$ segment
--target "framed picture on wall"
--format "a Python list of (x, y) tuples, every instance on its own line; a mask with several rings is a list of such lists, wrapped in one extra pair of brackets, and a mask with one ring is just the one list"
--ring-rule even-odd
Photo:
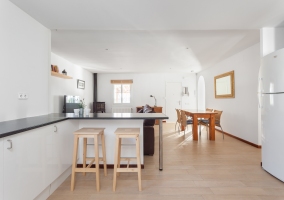
[(78, 79), (77, 82), (77, 88), (80, 89), (85, 89), (85, 81), (81, 80)]
[(230, 71), (230, 72), (225, 73), (214, 77), (215, 94), (215, 98), (235, 98), (235, 89), (234, 84), (235, 86), (234, 75), (234, 71)]

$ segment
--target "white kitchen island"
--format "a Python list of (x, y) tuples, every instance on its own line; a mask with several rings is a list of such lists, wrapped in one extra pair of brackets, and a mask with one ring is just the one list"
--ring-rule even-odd
[[(160, 170), (162, 170), (162, 120), (169, 118), (163, 114), (159, 113), (96, 113), (89, 116), (76, 116), (72, 114), (52, 114), (9, 121), (4, 122), (0, 122), (0, 158), (4, 161), (0, 163), (0, 193), (0, 200), (12, 199), (45, 199), (69, 176), (71, 171), (73, 140), (73, 132), (83, 127), (105, 127), (107, 160), (107, 164), (112, 165), (114, 158), (114, 141), (115, 139), (114, 132), (116, 128), (125, 127), (135, 127), (140, 128), (140, 141), (143, 141), (143, 119), (160, 119), (160, 149), (159, 153), (160, 165)], [(125, 140), (122, 150), (122, 156), (131, 156), (135, 152), (132, 148), (133, 142)], [(93, 141), (87, 141), (90, 143), (89, 152), (91, 157), (94, 151), (91, 145)], [(143, 154), (143, 146), (141, 143), (141, 153)]]

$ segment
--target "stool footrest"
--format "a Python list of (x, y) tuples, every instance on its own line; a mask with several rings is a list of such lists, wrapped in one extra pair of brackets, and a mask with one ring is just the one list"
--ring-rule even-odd
[[(86, 161), (93, 161), (94, 160), (95, 162), (95, 157), (86, 157)], [(103, 157), (99, 157), (99, 161), (103, 161)]]
[(122, 157), (121, 156), (120, 161), (135, 161), (138, 159), (135, 157)]
[(75, 172), (97, 172), (97, 168), (75, 168)]
[(140, 170), (137, 168), (117, 168), (117, 172), (137, 172)]
[(124, 135), (120, 134), (122, 135), (116, 135), (120, 138), (135, 138), (139, 137), (139, 134), (135, 135)]

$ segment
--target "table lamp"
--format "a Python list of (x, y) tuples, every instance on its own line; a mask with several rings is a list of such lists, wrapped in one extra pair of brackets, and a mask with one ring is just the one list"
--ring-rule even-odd
[(155, 96), (151, 95), (149, 96), (152, 97), (155, 99), (155, 103), (154, 107), (157, 107), (156, 103), (156, 99)]

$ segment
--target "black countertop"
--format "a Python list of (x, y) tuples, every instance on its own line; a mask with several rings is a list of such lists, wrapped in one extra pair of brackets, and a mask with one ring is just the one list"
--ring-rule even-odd
[(0, 138), (5, 137), (22, 132), (37, 128), (51, 124), (70, 119), (83, 120), (126, 120), (149, 119), (168, 119), (167, 116), (161, 113), (92, 113), (88, 116), (77, 116), (72, 113), (64, 114), (59, 114), (55, 113), (51, 114), (39, 116), (13, 120), (9, 121), (0, 122)]

